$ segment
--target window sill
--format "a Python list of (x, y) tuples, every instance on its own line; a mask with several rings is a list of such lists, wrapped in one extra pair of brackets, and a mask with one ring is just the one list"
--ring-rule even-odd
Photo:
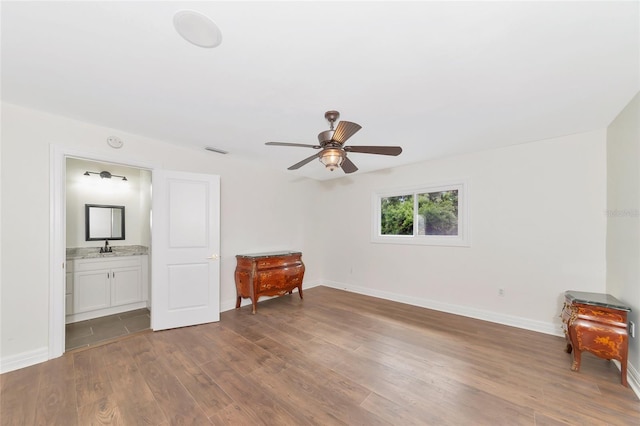
[(386, 244), (411, 245), (438, 246), (467, 247), (471, 247), (470, 240), (459, 237), (424, 237), (408, 236), (404, 237), (400, 236), (373, 236), (370, 242)]

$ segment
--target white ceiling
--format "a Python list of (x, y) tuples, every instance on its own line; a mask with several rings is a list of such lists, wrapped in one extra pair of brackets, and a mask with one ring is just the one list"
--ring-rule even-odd
[[(279, 141), (315, 144), (318, 133), (329, 128), (323, 113), (333, 108), (341, 112), (341, 119), (359, 123), (364, 128), (349, 140), (349, 145), (401, 145), (405, 151), (398, 157), (349, 153), (360, 173), (459, 153), (488, 149), (606, 127), (640, 88), (639, 75), (640, 12), (638, 2), (167, 2), (1, 2), (2, 100), (9, 102), (198, 149), (209, 146), (229, 151), (229, 155), (255, 159), (281, 170), (317, 152), (306, 148), (266, 147), (265, 141)], [(173, 15), (184, 8), (199, 11), (216, 21), (223, 34), (223, 43), (215, 49), (202, 49), (183, 40), (173, 28)], [(315, 160), (291, 174), (322, 180), (344, 176), (341, 171), (328, 172)]]

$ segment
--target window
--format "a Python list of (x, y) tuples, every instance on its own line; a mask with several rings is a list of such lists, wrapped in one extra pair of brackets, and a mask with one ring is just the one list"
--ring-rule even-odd
[(409, 244), (470, 246), (466, 201), (467, 196), (466, 191), (467, 186), (465, 182), (452, 183), (377, 192), (373, 194), (373, 229), (372, 242)]

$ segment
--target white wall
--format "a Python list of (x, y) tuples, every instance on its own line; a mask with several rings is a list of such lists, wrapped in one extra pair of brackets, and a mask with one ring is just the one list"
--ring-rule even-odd
[[(150, 246), (149, 228), (150, 208), (150, 171), (118, 165), (101, 163), (73, 158), (67, 158), (66, 163), (66, 246), (70, 248), (77, 247), (101, 247), (105, 241), (86, 241), (85, 228), (85, 204), (121, 205), (125, 207), (125, 239), (112, 241), (111, 246), (135, 245)], [(104, 170), (108, 171), (113, 174), (127, 177), (127, 181), (123, 181), (119, 178), (103, 179), (96, 175), (84, 176), (85, 171), (100, 172)]]
[[(307, 271), (304, 282), (319, 282), (417, 304), (557, 334), (562, 293), (566, 290), (605, 291), (605, 245), (606, 209), (605, 130), (433, 161), (320, 183), (265, 169), (263, 165), (198, 150), (183, 149), (167, 143), (19, 107), (2, 104), (2, 250), (1, 353), (2, 361), (48, 346), (49, 244), (50, 227), (49, 212), (50, 144), (100, 155), (125, 163), (132, 161), (169, 169), (221, 175), (221, 304), (224, 309), (234, 306), (235, 292), (233, 277), (235, 254), (276, 249), (302, 249)], [(465, 177), (470, 184), (472, 247), (431, 247), (376, 244), (370, 242), (372, 190), (448, 181)], [(123, 139), (126, 145), (117, 151), (106, 146), (106, 137), (114, 135)], [(505, 288), (505, 297), (498, 296), (498, 288)]]
[[(50, 218), (49, 195), (50, 165), (50, 145), (101, 155), (125, 164), (130, 160), (173, 170), (221, 175), (221, 303), (223, 307), (235, 306), (235, 285), (233, 279), (236, 254), (277, 249), (301, 249), (307, 269), (304, 282), (312, 282), (320, 277), (322, 272), (317, 262), (317, 251), (313, 237), (318, 232), (308, 227), (317, 211), (315, 197), (317, 183), (265, 168), (262, 164), (240, 161), (231, 154), (223, 156), (202, 150), (192, 150), (119, 131), (2, 103), (2, 150), (1, 167), (2, 219), (1, 322), (1, 359), (5, 362), (27, 354), (40, 353), (48, 346), (49, 308), (49, 258)], [(124, 140), (124, 147), (115, 151), (107, 145), (106, 138), (114, 134)]]
[(640, 92), (632, 100), (611, 124), (607, 132), (607, 200), (608, 218), (606, 252), (607, 270), (607, 292), (632, 307), (629, 317), (636, 325), (636, 338), (630, 338), (629, 347), (629, 369), (636, 384), (640, 388), (640, 315)]
[[(331, 181), (324, 184), (325, 216), (334, 218), (330, 233), (326, 232), (324, 276), (334, 286), (415, 304), (560, 335), (559, 315), (564, 291), (569, 289), (599, 292), (605, 291), (606, 169), (605, 134), (604, 130), (442, 159)], [(371, 195), (376, 190), (452, 181), (461, 178), (467, 179), (470, 187), (470, 211), (471, 247), (451, 247), (382, 244), (371, 242)], [(506, 289), (503, 298), (497, 294), (500, 288)]]

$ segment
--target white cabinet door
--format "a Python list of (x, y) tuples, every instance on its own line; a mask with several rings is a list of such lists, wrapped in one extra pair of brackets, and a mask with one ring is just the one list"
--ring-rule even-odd
[(74, 307), (74, 313), (84, 312), (109, 307), (111, 303), (110, 298), (110, 270), (96, 270), (90, 271), (75, 272), (74, 276), (74, 295), (73, 299)]
[(111, 277), (111, 305), (116, 306), (131, 303), (139, 302), (143, 300), (142, 293), (141, 267), (137, 267), (113, 269)]

